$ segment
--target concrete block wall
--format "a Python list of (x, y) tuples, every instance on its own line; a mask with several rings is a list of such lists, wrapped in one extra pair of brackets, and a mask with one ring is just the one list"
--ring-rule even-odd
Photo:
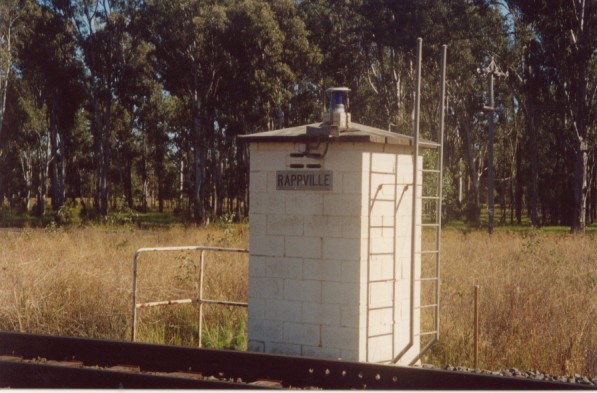
[[(366, 333), (367, 347), (366, 359), (370, 362), (388, 362), (404, 351), (400, 364), (408, 364), (418, 354), (420, 347), (418, 335), (420, 324), (420, 318), (418, 314), (419, 297), (414, 296), (411, 308), (411, 270), (413, 183), (413, 166), (412, 155), (407, 147), (391, 145), (386, 146), (383, 153), (370, 153), (365, 156), (365, 165), (369, 178), (368, 204), (370, 208), (365, 225), (369, 227), (368, 246), (368, 316)], [(415, 279), (420, 277), (420, 262), (417, 256), (414, 266)], [(420, 231), (415, 246), (416, 251), (420, 251)], [(412, 292), (417, 295), (417, 288), (420, 284), (416, 281)], [(414, 330), (411, 336), (411, 317)], [(422, 207), (418, 199), (418, 213)], [(418, 185), (423, 180), (419, 174)], [(420, 157), (419, 166), (423, 164)]]
[[(254, 143), (250, 143), (250, 215), (249, 324), (249, 350), (357, 361), (379, 362), (391, 360), (408, 343), (410, 320), (410, 227), (412, 200), (408, 185), (412, 180), (412, 155), (407, 147), (370, 143), (345, 143), (331, 144), (323, 160), (290, 157), (290, 153), (304, 150), (304, 145), (291, 143)], [(333, 189), (328, 191), (298, 190), (276, 190), (276, 171), (291, 170), (289, 165), (297, 162), (321, 164), (321, 170), (333, 171)]]

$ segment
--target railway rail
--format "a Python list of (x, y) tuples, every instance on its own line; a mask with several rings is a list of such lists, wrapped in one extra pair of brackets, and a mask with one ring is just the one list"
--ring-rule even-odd
[(193, 348), (69, 337), (0, 332), (0, 387), (23, 388), (156, 388), (262, 389), (277, 388), (318, 389), (495, 389), (587, 389), (587, 386), (535, 380), (439, 370), (339, 361), (256, 353)]

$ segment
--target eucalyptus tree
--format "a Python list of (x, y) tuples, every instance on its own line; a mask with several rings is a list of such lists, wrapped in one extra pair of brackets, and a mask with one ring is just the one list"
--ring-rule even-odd
[(299, 2), (299, 12), (307, 27), (312, 50), (318, 57), (317, 61), (319, 65), (311, 74), (311, 83), (315, 90), (313, 94), (318, 100), (319, 107), (311, 109), (316, 113), (320, 113), (325, 101), (324, 93), (327, 88), (335, 86), (347, 86), (353, 89), (351, 110), (354, 118), (362, 122), (367, 120), (366, 101), (361, 99), (361, 95), (366, 96), (365, 92), (361, 89), (361, 76), (367, 72), (368, 66), (366, 59), (366, 45), (364, 32), (365, 20), (359, 12), (363, 0), (347, 1), (337, 1), (313, 0)]
[(438, 102), (439, 82), (439, 58), (441, 45), (447, 43), (443, 30), (445, 20), (449, 19), (451, 10), (447, 3), (429, 0), (407, 1), (369, 0), (363, 2), (359, 8), (359, 12), (364, 20), (364, 37), (363, 41), (367, 64), (367, 72), (360, 77), (368, 82), (361, 87), (370, 87), (367, 92), (371, 97), (373, 113), (368, 114), (373, 123), (385, 129), (391, 125), (400, 132), (410, 134), (412, 127), (413, 103), (415, 86), (416, 48), (417, 38), (422, 37), (424, 44), (422, 106), (423, 111), (422, 128), (431, 136), (434, 120), (437, 120)]
[[(36, 149), (47, 149), (46, 153), (37, 155), (39, 167), (37, 171), (42, 178), (41, 182), (45, 183), (45, 173), (49, 173), (51, 184), (50, 193), (53, 209), (57, 210), (64, 204), (65, 196), (67, 150), (65, 144), (68, 134), (73, 127), (75, 115), (79, 107), (81, 99), (79, 80), (81, 69), (75, 55), (76, 48), (73, 33), (68, 24), (51, 6), (30, 1), (23, 9), (23, 16), (29, 21), (21, 30), (21, 38), (17, 46), (18, 52), (17, 63), (20, 77), (25, 81), (19, 103), (30, 102), (22, 107), (28, 118), (22, 125), (35, 123), (39, 125), (33, 128), (38, 135), (37, 142), (48, 146), (37, 146)], [(33, 107), (45, 115), (45, 126), (41, 127), (38, 121), (32, 120), (40, 115), (33, 113)], [(22, 148), (22, 163), (29, 162), (27, 148)], [(40, 212), (43, 212), (43, 203), (44, 195), (38, 203)], [(27, 165), (23, 165), (23, 172), (28, 173)], [(28, 95), (26, 91), (35, 92), (35, 95)], [(45, 190), (45, 184), (41, 186)]]
[[(14, 43), (18, 40), (19, 32), (19, 28), (24, 25), (21, 15), (22, 3), (20, 0), (4, 0), (0, 2), (0, 164), (4, 158), (4, 148), (7, 144), (5, 128), (5, 117), (9, 84), (11, 78), (12, 80), (16, 45)], [(5, 194), (4, 181), (6, 175), (5, 171), (0, 171), (0, 200), (3, 200)]]
[(583, 232), (585, 227), (587, 199), (590, 179), (589, 162), (595, 155), (595, 144), (597, 109), (597, 18), (597, 2), (589, 0), (557, 1), (533, 0), (506, 0), (509, 7), (534, 34), (536, 43), (544, 55), (541, 60), (542, 67), (551, 68), (554, 73), (553, 86), (564, 110), (564, 122), (559, 125), (571, 134), (574, 162), (573, 166), (574, 182), (571, 192), (574, 197), (574, 206), (570, 229), (574, 232)]
[(243, 164), (243, 150), (231, 146), (235, 135), (279, 126), (289, 116), (285, 112), (301, 80), (305, 80), (303, 69), (309, 62), (310, 51), (303, 22), (298, 17), (294, 2), (288, 1), (241, 0), (213, 1), (186, 0), (178, 2), (155, 0), (146, 2), (145, 12), (148, 39), (154, 47), (157, 74), (168, 92), (190, 105), (191, 117), (188, 124), (193, 155), (192, 180), (194, 216), (196, 223), (204, 223), (210, 214), (218, 214), (223, 200), (223, 176), (229, 163), (235, 162), (240, 168)]
[(18, 188), (26, 211), (30, 211), (31, 196), (35, 198), (36, 202), (34, 211), (35, 215), (43, 215), (45, 211), (45, 201), (47, 194), (47, 166), (49, 158), (48, 111), (44, 101), (43, 88), (39, 80), (29, 78), (14, 80), (12, 92), (17, 99), (7, 109), (7, 139), (5, 146), (8, 152), (7, 157), (12, 160), (3, 162), (2, 173), (19, 173), (19, 177), (22, 181), (16, 184), (13, 178), (11, 184), (16, 185), (17, 189), (9, 189), (10, 194), (15, 194)]
[[(448, 44), (447, 95), (447, 109), (444, 163), (448, 179), (455, 181), (461, 176), (462, 161), (468, 175), (470, 189), (466, 194), (468, 218), (475, 226), (479, 226), (482, 194), (481, 180), (485, 175), (487, 164), (486, 160), (487, 142), (485, 126), (486, 119), (482, 112), (485, 84), (484, 80), (478, 72), (490, 55), (501, 54), (504, 50), (504, 40), (502, 36), (503, 20), (499, 14), (483, 1), (459, 2), (420, 0), (414, 2), (381, 0), (373, 0), (363, 3), (362, 14), (366, 16), (371, 69), (366, 76), (377, 95), (378, 108), (392, 108), (379, 111), (379, 118), (385, 115), (386, 121), (397, 125), (399, 132), (410, 133), (413, 115), (414, 79), (414, 46), (417, 37), (422, 37), (424, 43), (421, 133), (425, 137), (436, 141), (439, 109), (439, 71), (440, 49), (443, 44)], [(455, 202), (458, 196), (446, 194), (447, 199)], [(446, 188), (453, 193), (459, 188), (455, 186)]]
[[(453, 4), (444, 27), (444, 37), (451, 42), (449, 54), (448, 78), (449, 112), (453, 115), (447, 118), (447, 123), (454, 128), (461, 144), (460, 157), (463, 157), (472, 192), (467, 193), (467, 213), (469, 221), (476, 226), (480, 226), (480, 213), (483, 190), (481, 180), (486, 177), (490, 167), (495, 166), (495, 160), (490, 162), (491, 156), (488, 151), (495, 143), (488, 138), (490, 116), (497, 119), (496, 135), (503, 134), (504, 130), (498, 126), (506, 124), (506, 103), (510, 101), (505, 83), (495, 83), (495, 108), (488, 108), (490, 101), (487, 78), (484, 72), (494, 59), (500, 69), (504, 67), (503, 60), (508, 51), (506, 25), (503, 15), (484, 1)], [(496, 138), (498, 142), (507, 142), (505, 137)], [(499, 148), (499, 152), (504, 152), (504, 148)], [(502, 204), (505, 196), (501, 195)]]
[[(502, 8), (503, 12), (507, 13), (514, 38), (510, 42), (510, 50), (506, 57), (505, 64), (509, 74), (507, 82), (513, 95), (513, 102), (512, 119), (515, 124), (519, 120), (525, 125), (519, 129), (524, 129), (524, 133), (517, 132), (513, 138), (516, 142), (515, 167), (511, 176), (516, 178), (516, 184), (512, 198), (515, 205), (517, 223), (520, 224), (522, 219), (522, 204), (524, 184), (530, 183), (529, 207), (532, 225), (539, 226), (538, 209), (539, 176), (538, 169), (539, 162), (538, 151), (538, 141), (540, 116), (538, 104), (539, 100), (538, 94), (543, 86), (542, 79), (542, 71), (538, 53), (539, 47), (533, 39), (531, 31), (522, 23), (515, 13), (510, 12), (506, 4), (497, 5)], [(523, 162), (523, 152), (525, 157), (530, 157), (530, 174), (525, 173), (528, 162)]]
[(147, 1), (146, 8), (146, 20), (149, 38), (154, 47), (159, 75), (167, 90), (177, 97), (188, 97), (191, 105), (192, 120), (190, 124), (194, 166), (193, 198), (195, 222), (202, 223), (206, 218), (206, 211), (204, 203), (207, 154), (207, 147), (206, 143), (209, 139), (209, 124), (208, 109), (215, 96), (220, 82), (223, 76), (222, 72), (225, 58), (221, 43), (221, 38), (228, 22), (226, 17), (225, 6), (219, 2), (191, 0), (172, 2), (163, 0)]
[(24, 14), (28, 21), (22, 32), (22, 38), (18, 47), (18, 65), (22, 78), (26, 79), (29, 85), (39, 90), (41, 105), (46, 113), (47, 125), (43, 132), (47, 134), (48, 148), (46, 167), (42, 172), (49, 172), (51, 183), (50, 195), (52, 200), (52, 208), (57, 211), (65, 202), (66, 165), (67, 153), (65, 146), (67, 135), (74, 126), (75, 115), (79, 108), (79, 104), (82, 95), (79, 83), (82, 71), (75, 54), (76, 48), (72, 27), (51, 5), (40, 4), (33, 2), (27, 6)]
[(112, 148), (112, 115), (115, 93), (115, 86), (119, 77), (119, 54), (118, 49), (126, 32), (122, 29), (125, 12), (126, 0), (101, 0), (57, 1), (51, 0), (54, 5), (75, 28), (77, 43), (85, 65), (85, 82), (91, 121), (91, 128), (93, 136), (93, 156), (95, 168), (95, 188), (94, 203), (98, 212), (103, 215), (107, 214), (109, 185), (108, 178)]
[[(181, 98), (172, 96), (170, 102), (168, 133), (169, 144), (170, 146), (167, 150), (167, 155), (170, 162), (175, 168), (178, 173), (176, 184), (177, 188), (177, 195), (176, 212), (185, 216), (191, 217), (192, 213), (190, 209), (192, 205), (192, 197), (190, 175), (191, 175), (189, 165), (193, 160), (190, 133), (191, 132), (188, 119), (192, 118), (190, 111), (191, 107), (186, 97)], [(233, 179), (237, 181), (238, 177)]]
[[(217, 115), (218, 126), (214, 133), (212, 152), (219, 151), (219, 157), (213, 153), (211, 161), (215, 166), (212, 171), (216, 193), (214, 214), (221, 211), (224, 193), (228, 193), (229, 198), (244, 202), (237, 205), (237, 214), (241, 214), (241, 204), (246, 208), (247, 198), (247, 166), (245, 146), (237, 146), (235, 141), (238, 134), (285, 127), (315, 120), (312, 116), (316, 97), (311, 77), (320, 59), (319, 53), (310, 46), (307, 28), (292, 0), (265, 1), (244, 0), (232, 3), (227, 10), (227, 16), (230, 21), (226, 33), (225, 48), (228, 55), (226, 70), (227, 77), (221, 82)], [(227, 178), (233, 173), (244, 174), (237, 182), (230, 182)]]
[(21, 18), (22, 21), (20, 10), (22, 6), (22, 1), (18, 0), (3, 0), (0, 4), (0, 139), (2, 136), (3, 122), (6, 105), (7, 92), (9, 79), (12, 72), (13, 66), (15, 42), (15, 37), (17, 34), (18, 23)]
[(140, 163), (142, 175), (143, 193), (143, 209), (147, 210), (147, 202), (146, 198), (150, 180), (149, 172), (153, 173), (153, 178), (157, 194), (159, 212), (164, 212), (164, 202), (167, 196), (171, 194), (174, 182), (174, 172), (168, 154), (171, 150), (171, 142), (170, 138), (176, 114), (177, 98), (164, 94), (160, 85), (156, 84), (151, 94), (143, 104), (140, 110), (139, 120), (137, 124), (142, 135), (142, 159)]
[[(147, 128), (145, 118), (149, 111), (143, 110), (156, 94), (163, 94), (163, 87), (156, 79), (155, 61), (152, 57), (153, 46), (146, 40), (142, 2), (137, 0), (130, 0), (122, 5), (121, 15), (116, 21), (119, 33), (119, 43), (115, 48), (115, 56), (117, 60), (118, 77), (115, 81), (114, 88), (115, 98), (122, 109), (121, 114), (126, 117), (127, 124), (119, 128), (115, 142), (114, 163), (119, 173), (119, 179), (127, 206), (134, 208), (133, 194), (134, 194), (135, 167), (139, 167), (137, 172), (141, 173), (142, 203), (142, 209), (147, 210), (147, 197), (149, 186), (149, 180), (147, 168), (148, 157), (146, 153), (147, 134), (153, 130)], [(158, 178), (157, 181), (166, 181)]]

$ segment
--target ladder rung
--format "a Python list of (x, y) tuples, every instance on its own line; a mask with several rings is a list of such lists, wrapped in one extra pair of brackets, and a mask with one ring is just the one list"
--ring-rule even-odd
[(439, 252), (439, 250), (423, 250), (425, 251), (420, 251), (419, 254), (438, 254)]
[(391, 333), (384, 333), (375, 335), (367, 336), (367, 338), (374, 338), (387, 336), (391, 336), (393, 334)]
[(427, 173), (440, 173), (440, 170), (436, 169), (421, 169), (422, 172)]
[(415, 308), (420, 309), (435, 308), (439, 305), (435, 304), (432, 304), (428, 305), (423, 305)]
[(395, 279), (383, 279), (381, 280), (371, 280), (367, 282), (369, 283), (390, 283), (395, 282)]
[(371, 174), (389, 175), (393, 175), (395, 174), (390, 172), (384, 171), (370, 171)]
[(415, 334), (415, 336), (425, 336), (438, 334), (437, 333), (436, 329), (435, 331), (424, 332), (418, 333), (420, 334)]
[(428, 200), (438, 200), (441, 198), (438, 196), (422, 196), (421, 199)]
[(432, 281), (437, 280), (440, 278), (438, 277), (429, 277), (425, 278), (421, 278), (414, 281)]
[(366, 310), (368, 311), (372, 311), (387, 310), (391, 310), (393, 309), (392, 306), (380, 306), (378, 307), (370, 307)]
[(438, 227), (441, 225), (437, 223), (425, 223), (423, 224), (418, 224), (419, 226), (424, 227)]
[(369, 226), (369, 228), (374, 229), (393, 229), (396, 227), (392, 226), (385, 226), (381, 225), (383, 226)]

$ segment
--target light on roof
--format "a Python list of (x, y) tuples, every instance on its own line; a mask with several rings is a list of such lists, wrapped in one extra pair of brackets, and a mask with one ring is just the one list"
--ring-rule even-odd
[(329, 95), (329, 105), (326, 112), (323, 113), (323, 122), (342, 129), (348, 128), (350, 123), (350, 114), (347, 113), (349, 101), (348, 94), (351, 90), (346, 87), (335, 87), (327, 89), (326, 93)]

